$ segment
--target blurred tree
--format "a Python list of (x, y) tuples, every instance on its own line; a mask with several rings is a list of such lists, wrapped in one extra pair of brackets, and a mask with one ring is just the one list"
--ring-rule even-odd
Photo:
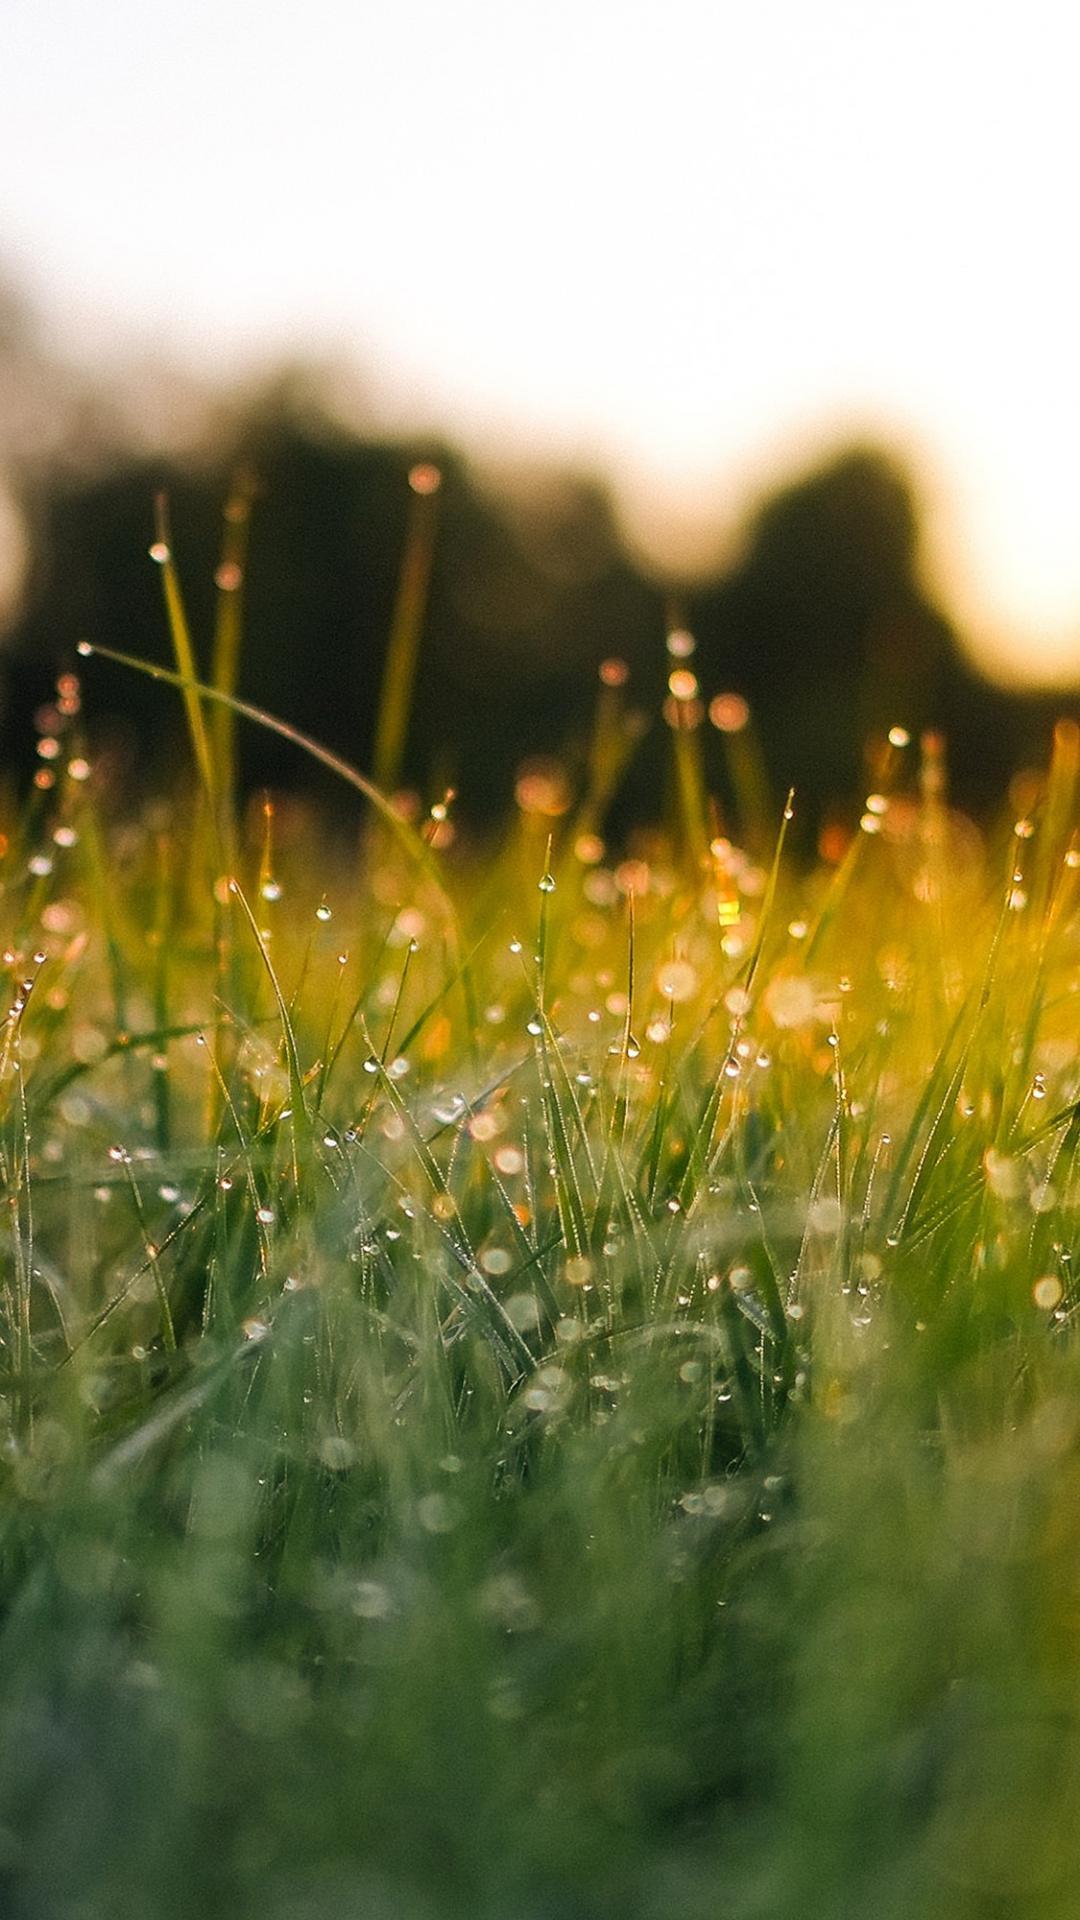
[[(174, 544), (202, 666), (208, 668), (221, 509), (238, 464), (255, 475), (256, 494), (245, 602), (241, 692), (362, 765), (370, 764), (376, 706), (405, 538), (409, 468), (420, 452), (442, 469), (440, 527), (407, 753), (406, 777), (425, 788), (450, 781), (462, 784), (474, 812), (503, 805), (524, 752), (560, 748), (587, 728), (597, 663), (630, 637), (658, 652), (662, 641), (660, 598), (621, 557), (608, 500), (601, 489), (579, 479), (545, 475), (534, 492), (500, 504), (451, 449), (362, 441), (303, 403), (286, 382), (260, 400), (230, 436), (231, 446), (199, 465), (121, 459), (100, 475), (60, 473), (38, 511), (32, 588), (9, 644), (9, 672), (22, 694), (9, 718), (9, 752), (25, 751), (29, 714), (81, 637), (161, 661), (170, 659), (158, 572), (149, 559), (154, 495), (164, 486), (170, 497)], [(180, 707), (168, 692), (99, 660), (87, 671), (88, 702), (128, 764), (151, 767), (182, 734)], [(242, 772), (249, 784), (311, 783), (311, 766), (285, 744), (249, 727), (240, 729)]]
[[(634, 702), (658, 715), (664, 691), (664, 594), (625, 558), (605, 489), (580, 474), (480, 475), (454, 451), (362, 438), (333, 417), (310, 370), (293, 370), (256, 394), (205, 410), (203, 434), (174, 435), (168, 456), (135, 450), (120, 401), (58, 380), (54, 418), (42, 357), (15, 310), (9, 324), (0, 302), (0, 363), (32, 367), (36, 433), (23, 425), (6, 467), (32, 527), (30, 584), (8, 642), (3, 744), (9, 765), (32, 758), (31, 714), (82, 637), (167, 662), (169, 653), (158, 572), (147, 557), (155, 492), (169, 490), (176, 552), (204, 669), (208, 666), (221, 512), (232, 472), (249, 468), (256, 480), (240, 690), (363, 766), (370, 766), (375, 714), (405, 535), (411, 461), (434, 458), (444, 471), (439, 532), (404, 772), (431, 799), (444, 783), (459, 785), (465, 810), (479, 818), (504, 806), (525, 755), (573, 749), (587, 732), (599, 661), (614, 654), (630, 662)], [(907, 475), (879, 449), (853, 446), (773, 494), (749, 521), (739, 559), (713, 588), (690, 595), (685, 612), (700, 641), (695, 661), (705, 696), (731, 687), (749, 699), (776, 789), (796, 783), (806, 818), (838, 795), (857, 802), (864, 741), (894, 722), (947, 729), (960, 792), (989, 797), (1025, 755), (1041, 757), (1058, 700), (1019, 698), (993, 690), (966, 665), (949, 622), (919, 577), (919, 511)], [(134, 775), (162, 766), (183, 736), (179, 703), (165, 690), (97, 661), (87, 675), (89, 712)], [(241, 727), (241, 772), (248, 785), (311, 784), (311, 767), (280, 741)], [(654, 725), (632, 774), (626, 814), (656, 811), (664, 774), (664, 727)], [(170, 415), (161, 375), (150, 384), (161, 419)]]
[(865, 745), (899, 722), (915, 735), (927, 726), (946, 730), (959, 789), (978, 802), (1000, 794), (1003, 782), (1026, 754), (1041, 755), (1061, 697), (1019, 697), (992, 687), (967, 663), (952, 624), (922, 582), (918, 508), (911, 481), (895, 461), (878, 448), (856, 445), (837, 453), (766, 500), (747, 527), (741, 557), (725, 578), (692, 602), (692, 617), (708, 667), (746, 697), (755, 712), (774, 776), (794, 785), (812, 803), (840, 795), (857, 798)]

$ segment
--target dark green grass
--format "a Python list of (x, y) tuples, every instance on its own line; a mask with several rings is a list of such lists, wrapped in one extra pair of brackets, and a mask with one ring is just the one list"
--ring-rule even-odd
[(857, 1915), (872, 1920), (1073, 1920), (1080, 1907), (1080, 1371), (1077, 1356), (1080, 933), (1075, 731), (1064, 725), (1027, 817), (976, 837), (895, 748), (873, 805), (840, 864), (800, 875), (768, 842), (784, 821), (744, 823), (753, 854), (707, 832), (699, 736), (678, 726), (675, 814), (625, 861), (596, 837), (629, 726), (607, 688), (575, 812), (519, 815), (503, 846), (473, 857), (450, 846), (442, 817), (405, 828), (355, 794), (354, 854), (294, 805), (246, 830), (232, 820), (226, 754), (187, 686), (205, 792), (117, 820), (64, 715), (47, 783), (9, 829), (2, 900), (11, 992), (0, 1061), (6, 1235), (0, 1284), (0, 1910), (12, 1920), (257, 1916), (259, 1920), (648, 1920)]

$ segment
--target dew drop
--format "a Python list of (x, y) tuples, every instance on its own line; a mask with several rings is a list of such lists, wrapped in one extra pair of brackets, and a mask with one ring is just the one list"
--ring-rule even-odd
[(165, 565), (171, 558), (170, 549), (166, 542), (158, 540), (152, 543), (148, 550), (149, 556), (157, 565)]
[(541, 892), (549, 895), (555, 891), (556, 883), (554, 876), (548, 870), (541, 877), (538, 883), (538, 887)]
[(427, 497), (433, 495), (439, 490), (442, 482), (442, 474), (437, 466), (429, 462), (420, 462), (413, 465), (409, 472), (408, 483), (411, 490), (420, 497)]
[(78, 642), (76, 648), (77, 654), (84, 658), (91, 657), (94, 651), (92, 644), (88, 641), (84, 639)]
[(750, 706), (743, 696), (731, 691), (714, 696), (709, 706), (709, 718), (713, 726), (722, 733), (733, 734), (740, 732), (748, 725), (750, 717)]
[(315, 915), (316, 919), (323, 923), (329, 922), (332, 917), (332, 910), (327, 902), (324, 900), (315, 908)]
[(676, 700), (687, 701), (695, 699), (698, 693), (698, 680), (693, 672), (685, 668), (677, 668), (670, 673), (668, 679), (669, 690)]
[(571, 1286), (584, 1288), (588, 1286), (593, 1276), (593, 1266), (590, 1259), (583, 1255), (574, 1255), (567, 1259), (564, 1269), (564, 1278)]
[(1032, 1298), (1035, 1305), (1044, 1311), (1051, 1311), (1059, 1305), (1063, 1295), (1063, 1287), (1057, 1275), (1050, 1274), (1041, 1277), (1034, 1282), (1032, 1289)]
[(612, 688), (623, 687), (629, 678), (629, 667), (626, 661), (617, 657), (610, 657), (601, 663), (599, 669), (599, 677), (603, 685)]

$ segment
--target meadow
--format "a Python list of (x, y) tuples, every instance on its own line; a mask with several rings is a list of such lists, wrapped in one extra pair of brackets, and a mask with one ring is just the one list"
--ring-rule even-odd
[[(619, 662), (602, 668), (592, 736), (565, 760), (524, 769), (501, 836), (472, 843), (451, 797), (391, 803), (414, 687), (423, 598), (422, 522), (403, 573), (378, 738), (379, 785), (323, 753), (341, 794), (332, 818), (289, 797), (243, 805), (235, 790), (236, 728), (278, 723), (238, 700), (243, 557), (237, 520), (227, 526), (217, 630), (202, 678), (165, 526), (155, 544), (177, 664), (158, 678), (164, 716), (187, 714), (192, 772), (170, 787), (119, 796), (82, 729), (94, 656), (59, 678), (29, 798), (8, 803), (0, 900), (9, 995), (0, 1052), (0, 1161), (7, 1215), (0, 1285), (0, 1907), (9, 1920), (775, 1920), (1075, 1920), (1080, 1900), (1080, 1368), (1074, 1328), (1080, 1231), (1080, 731), (1069, 721), (978, 827), (949, 804), (945, 742), (895, 728), (868, 752), (874, 787), (813, 859), (790, 853), (800, 800), (770, 797), (744, 704), (699, 684), (690, 635), (669, 635), (670, 781), (652, 822), (609, 842), (610, 811), (641, 726)], [(292, 735), (299, 770), (319, 747)]]

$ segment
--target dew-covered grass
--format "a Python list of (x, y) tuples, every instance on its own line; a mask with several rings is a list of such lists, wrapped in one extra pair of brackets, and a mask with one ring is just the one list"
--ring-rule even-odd
[[(82, 736), (76, 680), (61, 681), (30, 803), (9, 811), (0, 900), (8, 994), (0, 1061), (0, 1166), (7, 1206), (0, 1286), (0, 1909), (12, 1920), (444, 1920), (833, 1920), (1076, 1920), (1080, 1897), (1080, 1367), (1076, 1340), (1080, 1118), (1080, 897), (1076, 728), (1059, 726), (1049, 768), (979, 831), (948, 807), (939, 743), (883, 742), (861, 827), (810, 865), (783, 846), (789, 808), (768, 802), (738, 700), (714, 715), (739, 813), (716, 820), (686, 636), (673, 636), (672, 778), (663, 824), (609, 845), (606, 813), (635, 729), (615, 662), (606, 664), (594, 736), (575, 768), (528, 770), (504, 836), (471, 848), (444, 802), (408, 822), (345, 771), (334, 820), (290, 800), (234, 813), (230, 704), (196, 696), (178, 648), (201, 787), (118, 807)], [(383, 759), (400, 752), (401, 688)]]

